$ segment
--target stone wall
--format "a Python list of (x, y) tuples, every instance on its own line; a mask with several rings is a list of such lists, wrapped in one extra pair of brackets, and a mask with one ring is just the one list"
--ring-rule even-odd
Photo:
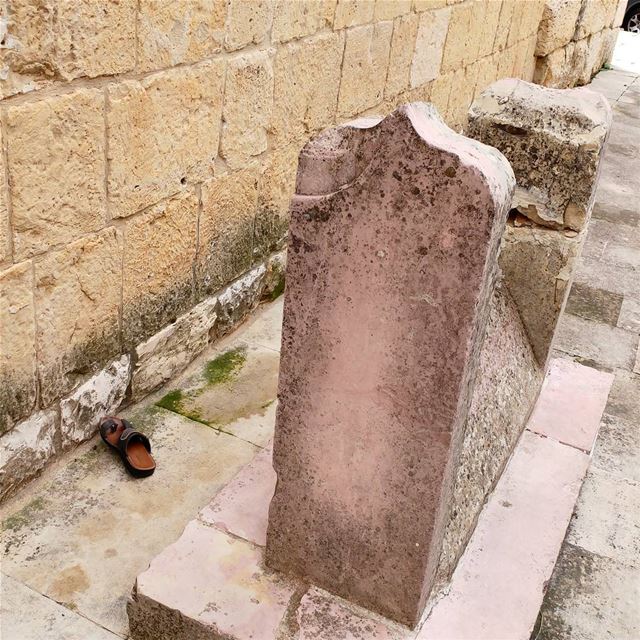
[(530, 80), (535, 75), (537, 34), (545, 3), (535, 0), (190, 0), (170, 3), (159, 0), (6, 0), (0, 6), (0, 400), (1, 497), (38, 472), (50, 458), (95, 433), (97, 411), (116, 411), (120, 404), (143, 395), (179, 371), (218, 334), (216, 314), (226, 331), (271, 290), (279, 268), (299, 148), (318, 130), (364, 113), (389, 113), (398, 103), (430, 99), (452, 127), (461, 128), (473, 97), (498, 78), (513, 76)]
[(610, 60), (627, 3), (626, 0), (547, 0), (540, 27), (536, 50), (537, 59), (534, 82), (556, 88), (565, 88), (588, 83), (597, 71)]

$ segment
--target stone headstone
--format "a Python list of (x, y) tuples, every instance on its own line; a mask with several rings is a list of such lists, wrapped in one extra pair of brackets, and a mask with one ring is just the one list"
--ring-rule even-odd
[(611, 110), (604, 96), (587, 89), (550, 89), (516, 79), (503, 79), (491, 85), (475, 100), (470, 109), (467, 135), (500, 150), (511, 163), (517, 182), (512, 208), (514, 214), (507, 227), (500, 258), (506, 284), (517, 305), (536, 356), (541, 365), (545, 366), (553, 336), (569, 290), (575, 260), (579, 256), (593, 205), (600, 162), (611, 124)]
[(405, 624), (417, 623), (433, 583), (441, 549), (448, 501), (472, 396), (497, 268), (497, 255), (514, 187), (513, 173), (502, 154), (449, 130), (432, 107), (419, 103), (404, 106), (383, 120), (362, 120), (321, 134), (301, 151), (296, 192), (292, 202), (278, 405), (273, 462), (279, 480), (269, 513), (266, 555), (267, 566), (293, 574)]

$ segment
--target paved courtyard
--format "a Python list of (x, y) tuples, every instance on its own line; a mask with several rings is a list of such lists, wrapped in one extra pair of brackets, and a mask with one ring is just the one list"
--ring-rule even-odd
[[(102, 640), (128, 637), (125, 604), (135, 579), (155, 555), (179, 537), (185, 525), (237, 471), (267, 445), (273, 431), (282, 300), (263, 306), (247, 324), (192, 364), (180, 378), (126, 414), (151, 437), (158, 466), (156, 474), (145, 481), (133, 481), (97, 437), (46, 471), (44, 475), (3, 507), (2, 586), (3, 637), (7, 640)], [(556, 344), (556, 354), (616, 373), (594, 458), (544, 604), (540, 639), (634, 639), (640, 637), (640, 456), (640, 271), (640, 80), (633, 74), (605, 70), (593, 82), (613, 103), (614, 123), (588, 238)]]

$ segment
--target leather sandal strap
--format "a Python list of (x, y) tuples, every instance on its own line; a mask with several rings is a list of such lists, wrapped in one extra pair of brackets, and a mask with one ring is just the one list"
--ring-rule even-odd
[(118, 448), (122, 455), (126, 455), (130, 443), (135, 442), (141, 442), (149, 453), (151, 452), (151, 445), (149, 440), (145, 435), (129, 426), (127, 426), (121, 435), (118, 441)]

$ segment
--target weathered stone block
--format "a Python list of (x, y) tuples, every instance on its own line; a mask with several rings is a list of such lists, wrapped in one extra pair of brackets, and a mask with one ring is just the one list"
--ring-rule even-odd
[(564, 47), (559, 48), (545, 56), (536, 58), (536, 66), (534, 76), (534, 82), (547, 87), (558, 88), (563, 88), (575, 86), (580, 73), (576, 71), (576, 66), (574, 63), (574, 56), (577, 43), (571, 42)]
[[(393, 22), (385, 22), (374, 25), (361, 26), (347, 31), (338, 104), (338, 117), (344, 117), (353, 116), (380, 103), (383, 99), (393, 28)], [(372, 8), (374, 3), (369, 3)]]
[(504, 276), (506, 285), (517, 306), (536, 357), (542, 366), (546, 363), (556, 327), (566, 301), (576, 260), (579, 255), (584, 239), (584, 232), (573, 237), (552, 229), (530, 226), (517, 227), (510, 223), (506, 229), (499, 260)]
[(575, 27), (574, 40), (578, 40), (600, 31), (605, 28), (610, 26), (612, 19), (612, 14), (611, 9), (616, 6), (618, 0), (587, 0), (582, 3), (581, 10)]
[(507, 47), (507, 43), (516, 5), (515, 0), (502, 0), (499, 18), (494, 40), (493, 48), (494, 52), (501, 51)]
[(217, 318), (216, 309), (218, 302), (216, 296), (205, 300), (143, 343), (137, 346), (135, 352), (135, 367), (132, 373), (131, 392), (131, 401), (137, 401), (183, 371), (190, 362), (206, 348)]
[(326, 25), (327, 11), (327, 0), (299, 0), (295, 3), (288, 0), (276, 0), (273, 16), (273, 23), (271, 33), (271, 39), (272, 43), (286, 42), (290, 40), (305, 37), (313, 34)]
[(479, 59), (491, 55), (494, 49), (494, 44), (498, 27), (502, 5), (502, 0), (495, 0), (486, 4), (484, 19), (482, 25), (482, 34), (479, 41), (478, 52)]
[(566, 45), (573, 39), (582, 6), (582, 0), (546, 0), (541, 22), (539, 27), (536, 51), (536, 56), (545, 56), (557, 49)]
[(0, 434), (12, 427), (16, 421), (28, 415), (33, 408), (36, 400), (36, 370), (35, 321), (33, 295), (33, 265), (29, 261), (9, 268), (0, 274)]
[[(9, 261), (11, 258), (12, 247), (11, 240), (11, 231), (9, 222), (8, 203), (8, 190), (5, 181), (6, 169), (4, 159), (4, 153), (0, 153), (0, 264)], [(2, 129), (0, 126), (0, 151), (4, 148), (2, 136)]]
[(266, 270), (265, 265), (259, 265), (225, 289), (218, 297), (219, 306), (216, 327), (217, 335), (221, 336), (228, 332), (250, 312), (259, 303), (262, 293)]
[(446, 73), (457, 70), (464, 67), (468, 55), (467, 51), (469, 44), (467, 40), (470, 27), (470, 23), (473, 11), (473, 3), (464, 3), (466, 4), (457, 5), (450, 9), (451, 13), (451, 17), (448, 21), (448, 33), (445, 31), (446, 43), (442, 52), (442, 73)]
[(237, 57), (228, 63), (223, 114), (224, 125), (221, 142), (221, 154), (231, 168), (242, 168), (255, 156), (259, 155), (267, 149), (267, 129), (270, 121), (273, 105), (274, 78), (272, 63), (272, 52), (259, 51)]
[(566, 227), (580, 232), (586, 224), (592, 207), (598, 168), (611, 120), (611, 111), (604, 97), (587, 89), (561, 90), (547, 89), (520, 80), (504, 79), (492, 85), (477, 98), (469, 112), (469, 135), (501, 150), (509, 159), (517, 179), (516, 193), (513, 206), (536, 223), (555, 228)]
[(202, 208), (199, 220), (199, 238), (196, 276), (198, 295), (214, 292), (250, 269), (252, 258), (254, 228), (257, 206), (259, 171), (257, 167), (226, 174), (216, 177), (202, 185)]
[(284, 292), (285, 280), (286, 256), (286, 249), (280, 252), (272, 255), (266, 263), (266, 271), (263, 283), (262, 297), (274, 299)]
[(125, 81), (108, 87), (107, 121), (110, 168), (108, 178), (110, 212), (113, 217), (127, 216), (183, 189), (188, 180), (201, 181), (211, 176), (218, 147), (224, 76), (224, 61), (214, 61), (151, 75), (140, 81)]
[(226, 28), (225, 46), (227, 50), (235, 50), (240, 49), (250, 44), (260, 44), (265, 38), (270, 28), (273, 16), (273, 0), (230, 0), (228, 4), (228, 12)]
[(172, 67), (179, 64), (197, 62), (212, 55), (221, 49), (224, 36), (227, 0), (198, 0), (194, 2), (167, 2), (163, 0), (141, 0), (138, 21), (138, 69), (142, 71)]
[(137, 4), (136, 0), (57, 0), (53, 4), (55, 10), (56, 38), (55, 42), (56, 60), (59, 73), (68, 79), (84, 76), (93, 77), (127, 72), (133, 69), (135, 62), (136, 32), (136, 16)]
[(374, 19), (376, 21), (392, 20), (400, 16), (407, 14), (411, 10), (412, 0), (375, 0)]
[(373, 20), (375, 8), (375, 2), (371, 0), (338, 0), (335, 12), (333, 25), (336, 30), (371, 22)]
[(11, 191), (14, 259), (22, 259), (42, 252), (55, 245), (69, 242), (80, 234), (96, 230), (104, 225), (106, 217), (104, 179), (104, 96), (101, 90), (82, 89), (59, 96), (52, 96), (33, 102), (13, 105), (7, 109), (7, 130), (8, 174)]
[[(497, 268), (496, 258), (515, 181), (506, 159), (495, 151), (452, 133), (429, 105), (419, 103), (402, 107), (385, 119), (365, 119), (324, 133), (302, 150), (292, 210), (274, 458), (278, 482), (271, 508), (266, 551), (267, 565), (296, 575), (409, 625), (417, 622), (433, 583), (443, 536), (442, 520), (470, 402)], [(457, 224), (462, 210), (467, 224)]]
[(334, 122), (338, 94), (340, 83), (340, 71), (344, 46), (344, 33), (320, 35), (280, 47), (275, 58), (274, 69), (274, 103), (270, 129), (276, 138), (275, 153), (279, 152), (278, 148), (291, 143), (301, 146), (310, 133)]
[(98, 430), (100, 419), (105, 416), (115, 414), (124, 399), (130, 377), (130, 356), (123, 355), (84, 383), (69, 396), (60, 402), (60, 412), (61, 418), (60, 427), (63, 450), (91, 438)]
[(416, 12), (421, 12), (444, 7), (447, 5), (447, 0), (413, 0), (413, 10)]
[(35, 300), (37, 319), (37, 339), (38, 369), (42, 404), (47, 405), (68, 391), (83, 377), (120, 352), (119, 327), (120, 301), (122, 281), (122, 252), (119, 235), (113, 227), (92, 235), (71, 243), (61, 250), (49, 253), (35, 265)]
[[(415, 48), (411, 48), (414, 52), (411, 67), (411, 87), (413, 88), (435, 79), (440, 75), (441, 63), (451, 15), (451, 9), (442, 9), (434, 12), (420, 14), (418, 31), (415, 41)], [(394, 31), (394, 42), (395, 34), (397, 27)]]
[(128, 221), (124, 231), (123, 290), (123, 340), (127, 348), (132, 347), (174, 320), (193, 304), (193, 267), (196, 256), (196, 238), (199, 206), (198, 197), (193, 193), (186, 192), (153, 207), (147, 212)]
[(409, 88), (411, 67), (416, 46), (416, 39), (420, 18), (418, 14), (413, 13), (397, 19), (394, 23), (385, 91), (385, 98), (392, 98)]
[(38, 475), (47, 462), (56, 454), (56, 440), (58, 425), (58, 419), (57, 412), (50, 410), (33, 414), (30, 418), (19, 424), (9, 433), (0, 439), (0, 502), (7, 497), (24, 482)]
[(265, 165), (259, 182), (258, 209), (255, 224), (254, 258), (258, 259), (267, 254), (282, 247), (287, 231), (289, 219), (289, 204), (295, 189), (295, 184), (297, 165), (298, 148), (294, 146), (288, 146), (270, 153)]

